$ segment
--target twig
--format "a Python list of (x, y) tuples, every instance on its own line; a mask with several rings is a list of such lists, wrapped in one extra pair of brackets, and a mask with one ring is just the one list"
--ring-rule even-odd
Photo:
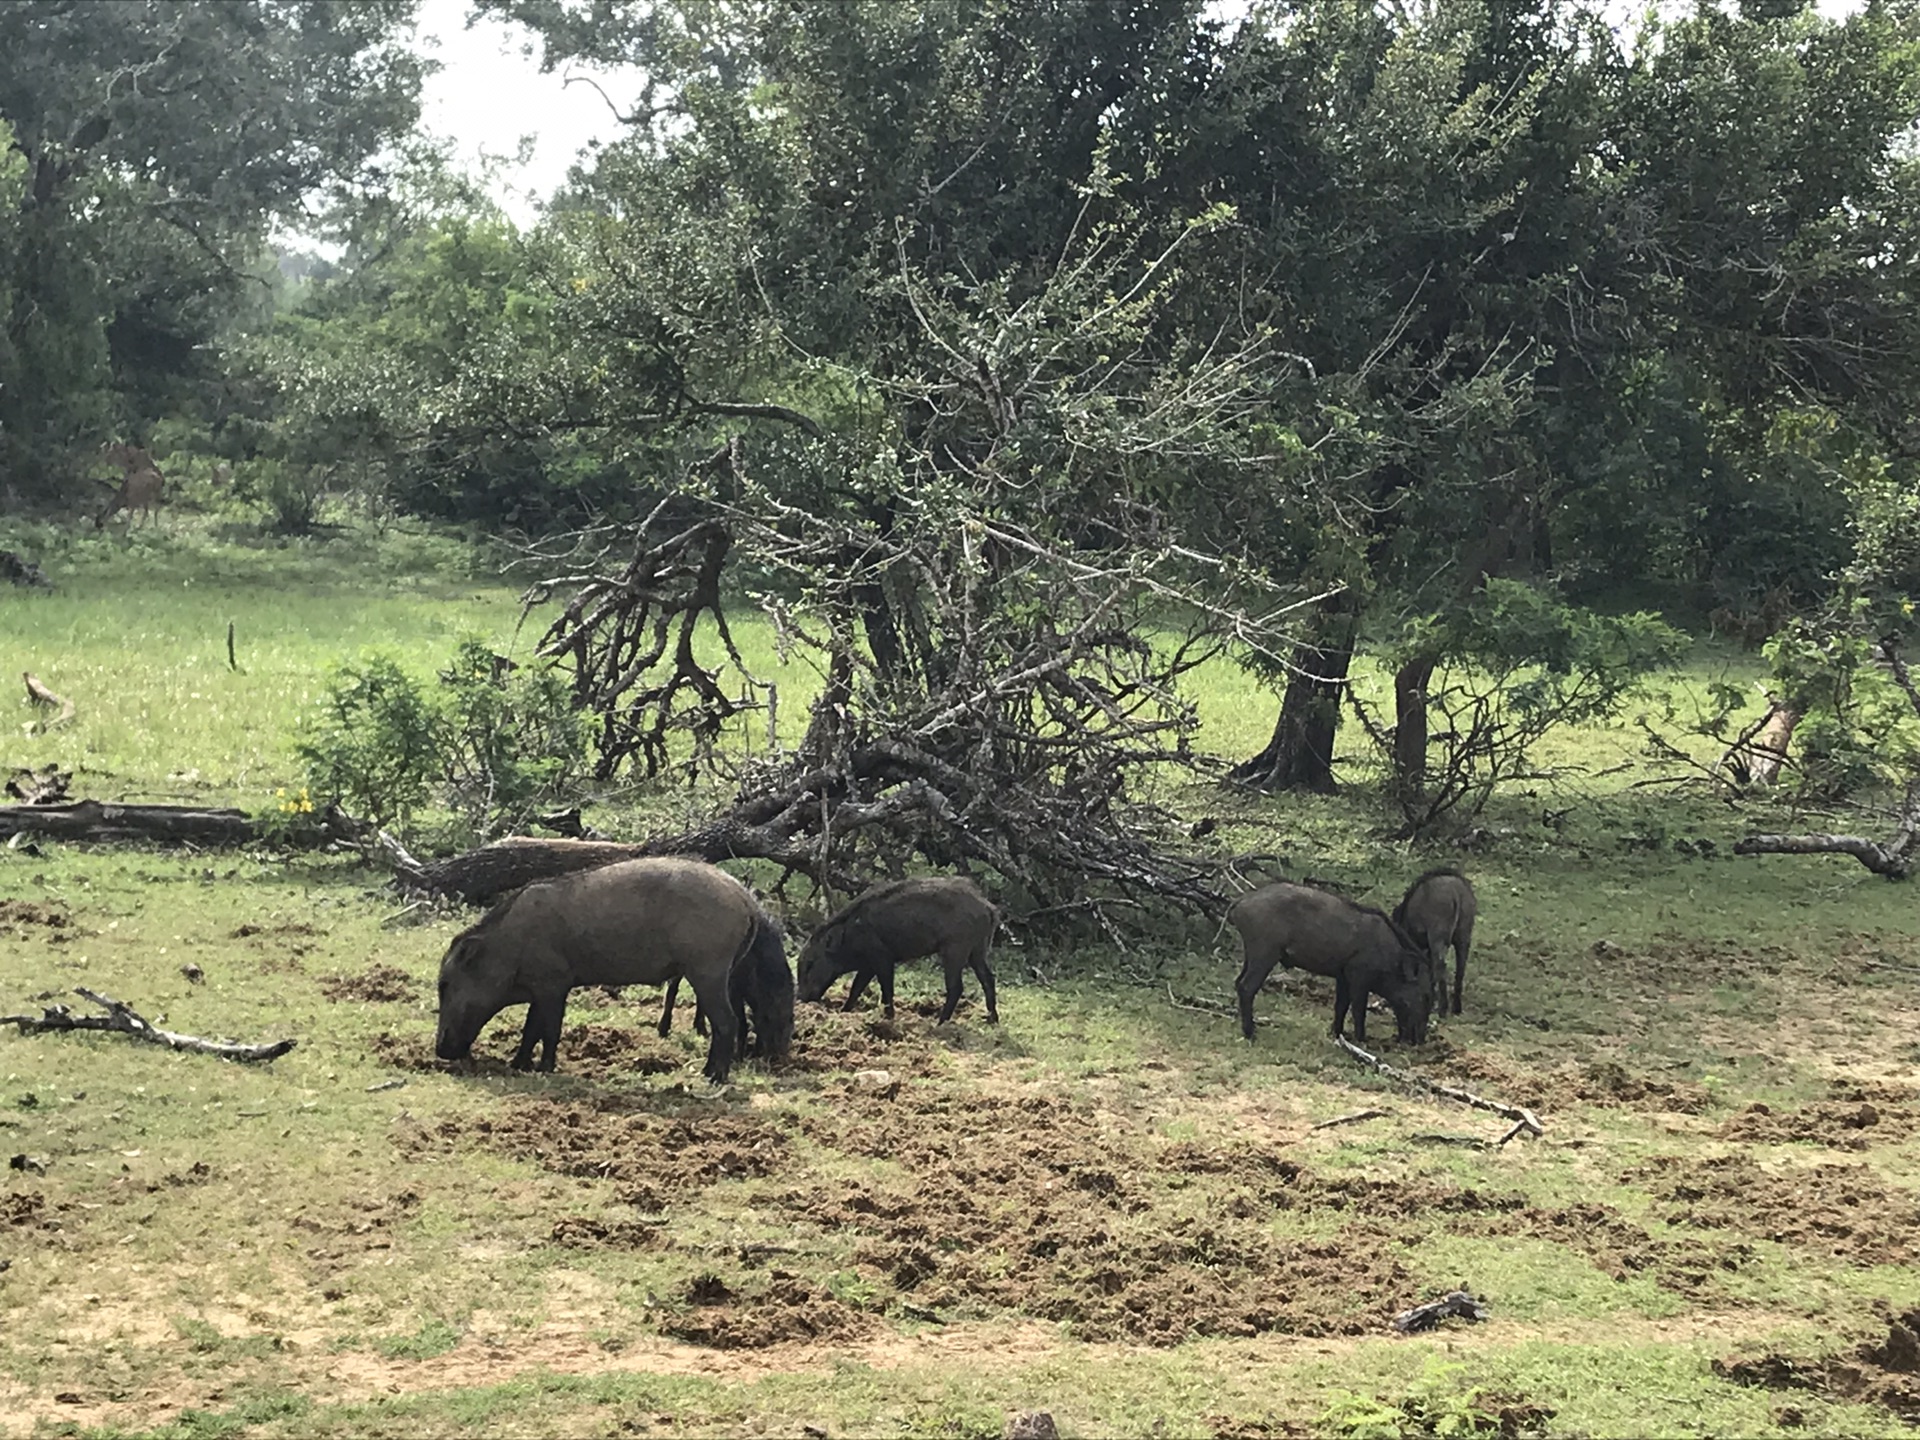
[(58, 709), (60, 713), (53, 718), (39, 723), (39, 731), (44, 731), (71, 721), (77, 712), (73, 702), (51, 691), (32, 672), (22, 672), (29, 701), (38, 706), (48, 709)]
[(1391, 1066), (1342, 1036), (1335, 1036), (1336, 1042), (1358, 1060), (1385, 1075), (1463, 1104), (1502, 1115), (1516, 1123), (1496, 1144), (1502, 1146), (1523, 1132), (1537, 1136), (1544, 1134), (1544, 1128), (1536, 1116), (1528, 1109), (1485, 1099), (1470, 1092)]
[(1482, 1137), (1431, 1132), (1416, 1133), (1408, 1138), (1413, 1142), (1418, 1143), (1448, 1145), (1480, 1149), (1493, 1148), (1491, 1143)]
[[(1177, 996), (1169, 981), (1166, 986), (1169, 1001), (1175, 1008), (1216, 1017), (1239, 1019), (1237, 1012), (1227, 1007), (1191, 1001)], [(1253, 1023), (1263, 1028), (1269, 1027), (1273, 1022), (1257, 1017)]]
[(1309, 1130), (1319, 1130), (1388, 1116), (1390, 1112), (1375, 1108), (1365, 1108), (1333, 1117), (1310, 1126)]
[(238, 669), (235, 651), (235, 623), (230, 620), (227, 629), (226, 641), (227, 657), (230, 671), (237, 673)]
[(289, 1052), (297, 1042), (291, 1039), (264, 1044), (254, 1044), (209, 1040), (160, 1029), (123, 1003), (84, 987), (75, 987), (74, 992), (109, 1012), (104, 1016), (77, 1016), (65, 1005), (48, 1006), (38, 1018), (26, 1015), (0, 1016), (0, 1025), (15, 1024), (22, 1035), (52, 1031), (94, 1030), (126, 1034), (131, 1038), (185, 1052), (208, 1054), (243, 1062), (267, 1061)]

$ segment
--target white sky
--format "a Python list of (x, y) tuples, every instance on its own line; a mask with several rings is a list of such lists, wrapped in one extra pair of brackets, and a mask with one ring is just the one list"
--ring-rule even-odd
[(536, 137), (529, 163), (504, 167), (492, 190), (512, 220), (524, 228), (536, 219), (536, 206), (564, 182), (568, 167), (591, 140), (611, 141), (623, 129), (598, 90), (586, 83), (565, 84), (566, 74), (592, 76), (619, 107), (631, 107), (642, 83), (636, 70), (623, 77), (575, 63), (553, 73), (540, 73), (538, 43), (527, 29), (488, 18), (467, 29), (468, 0), (423, 0), (418, 9), (416, 45), (443, 66), (423, 87), (423, 126), (434, 135), (454, 141), (461, 166), (477, 173), (482, 156), (515, 156), (523, 135)]

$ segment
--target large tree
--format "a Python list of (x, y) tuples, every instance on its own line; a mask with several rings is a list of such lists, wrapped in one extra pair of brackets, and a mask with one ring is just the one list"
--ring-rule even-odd
[(11, 225), (10, 304), (0, 326), (0, 466), (31, 485), (58, 472), (69, 447), (123, 425), (138, 434), (158, 414), (191, 398), (188, 381), (209, 376), (208, 347), (229, 309), (258, 281), (252, 273), (271, 225), (301, 218), (332, 191), (371, 179), (373, 158), (417, 121), (419, 85), (428, 63), (402, 45), (414, 0), (376, 0), (347, 6), (320, 0), (236, 0), (95, 4), (80, 0), (24, 0), (0, 8), (0, 110), (27, 171)]

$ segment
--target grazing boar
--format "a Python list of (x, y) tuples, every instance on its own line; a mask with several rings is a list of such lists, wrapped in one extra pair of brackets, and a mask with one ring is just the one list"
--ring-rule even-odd
[(995, 908), (971, 881), (956, 876), (909, 879), (875, 886), (815, 930), (801, 953), (799, 995), (802, 1000), (818, 1000), (840, 975), (854, 975), (844, 1008), (851, 1009), (871, 979), (878, 977), (885, 1016), (893, 1017), (893, 976), (896, 964), (938, 952), (945, 974), (946, 998), (938, 1023), (950, 1021), (960, 999), (963, 971), (970, 967), (982, 985), (988, 1023), (998, 1023), (995, 980), (987, 958), (997, 919)]
[(1432, 962), (1439, 1012), (1448, 1012), (1448, 990), (1445, 954), (1450, 945), (1455, 957), (1451, 1005), (1451, 1014), (1461, 1015), (1464, 979), (1477, 911), (1476, 895), (1469, 881), (1456, 870), (1444, 867), (1427, 871), (1412, 883), (1390, 918), (1428, 954)]
[[(750, 1053), (748, 1037), (750, 1027), (755, 1038), (751, 1049), (769, 1059), (784, 1059), (791, 1050), (794, 1008), (794, 981), (779, 945), (756, 944), (731, 973), (729, 992), (739, 1030), (738, 1053), (743, 1057)], [(667, 983), (662, 1015), (656, 1030), (662, 1039), (669, 1037), (680, 981), (678, 976)], [(711, 1032), (703, 1009), (696, 1005), (694, 1029), (702, 1037)]]
[(749, 1006), (758, 1003), (763, 1045), (782, 1053), (791, 1037), (792, 983), (779, 930), (740, 881), (711, 865), (685, 859), (643, 859), (614, 864), (528, 885), (497, 904), (480, 922), (455, 937), (441, 965), (436, 1053), (444, 1060), (464, 1059), (487, 1021), (510, 1004), (530, 1006), (514, 1067), (528, 1069), (536, 1043), (543, 1049), (538, 1069), (552, 1071), (567, 995), (576, 986), (654, 985), (685, 977), (708, 1016), (712, 1032), (705, 1072), (715, 1083), (725, 1082), (742, 1026), (729, 990), (737, 967), (744, 968), (742, 995)]
[(1332, 1034), (1340, 1036), (1349, 1007), (1353, 1010), (1355, 1039), (1364, 1043), (1368, 995), (1381, 994), (1394, 1012), (1401, 1040), (1419, 1044), (1426, 1039), (1432, 999), (1430, 964), (1425, 953), (1382, 912), (1310, 886), (1280, 880), (1257, 889), (1236, 901), (1225, 918), (1241, 935), (1245, 959), (1236, 986), (1243, 1033), (1248, 1041), (1255, 1039), (1253, 1000), (1277, 964), (1335, 978), (1336, 992)]

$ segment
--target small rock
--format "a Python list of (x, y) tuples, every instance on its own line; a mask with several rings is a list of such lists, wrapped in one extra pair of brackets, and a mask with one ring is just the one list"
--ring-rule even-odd
[(899, 1090), (899, 1081), (888, 1071), (881, 1068), (855, 1071), (850, 1078), (854, 1088), (879, 1095), (883, 1098), (892, 1098)]
[(802, 1428), (802, 1434), (810, 1440), (827, 1440), (829, 1432), (825, 1427), (812, 1424), (805, 1424)]
[(1625, 948), (1608, 939), (1601, 939), (1594, 942), (1591, 948), (1591, 952), (1596, 958), (1607, 959), (1617, 959), (1623, 957), (1626, 953)]
[(194, 963), (190, 963), (181, 967), (180, 973), (192, 984), (198, 984), (203, 982), (205, 977), (202, 967)]
[(1004, 1431), (1005, 1440), (1058, 1440), (1059, 1433), (1056, 1423), (1048, 1411), (1023, 1411), (1010, 1416)]
[(26, 1154), (14, 1154), (9, 1161), (9, 1169), (17, 1171), (42, 1175), (46, 1174), (46, 1166), (43, 1162)]

